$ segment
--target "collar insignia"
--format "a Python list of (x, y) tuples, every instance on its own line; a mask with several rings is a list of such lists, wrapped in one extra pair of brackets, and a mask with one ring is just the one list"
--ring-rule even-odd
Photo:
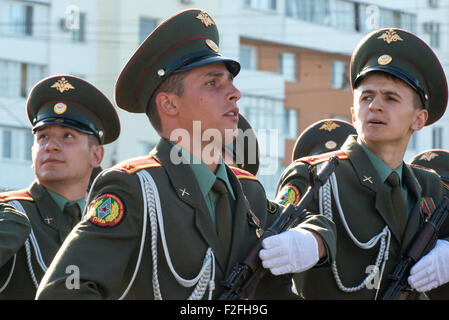
[(373, 183), (372, 177), (370, 177), (364, 176), (363, 178), (363, 182), (366, 182), (367, 181), (371, 183), (372, 185)]

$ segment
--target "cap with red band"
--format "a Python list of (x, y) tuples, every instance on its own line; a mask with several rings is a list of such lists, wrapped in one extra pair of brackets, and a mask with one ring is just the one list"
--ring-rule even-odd
[(106, 144), (112, 142), (117, 139), (120, 133), (120, 124), (118, 116), (112, 103), (94, 86), (88, 82), (82, 79), (68, 75), (57, 75), (43, 79), (34, 86), (29, 95), (27, 102), (27, 111), (28, 117), (33, 127), (33, 133), (41, 129), (46, 126), (55, 124), (71, 128), (84, 133), (95, 135), (101, 144)]
[(118, 107), (133, 113), (145, 113), (149, 101), (158, 87), (170, 74), (189, 70), (217, 62), (223, 62), (234, 77), (240, 72), (240, 64), (236, 61), (222, 56), (219, 52), (219, 36), (217, 26), (211, 16), (201, 9), (190, 9), (178, 13), (168, 19), (158, 26), (137, 49), (122, 71), (117, 81), (115, 89), (115, 101)]

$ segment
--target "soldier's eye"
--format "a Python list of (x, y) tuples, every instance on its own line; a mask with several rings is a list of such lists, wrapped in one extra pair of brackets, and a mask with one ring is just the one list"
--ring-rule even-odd
[(392, 96), (388, 96), (390, 97), (387, 97), (387, 100), (395, 102), (399, 101), (398, 100), (398, 99)]
[(373, 100), (371, 96), (364, 96), (360, 99), (363, 101), (372, 101)]

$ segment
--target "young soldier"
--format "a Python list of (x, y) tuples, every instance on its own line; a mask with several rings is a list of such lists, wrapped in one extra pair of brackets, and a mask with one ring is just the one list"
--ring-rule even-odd
[[(443, 183), (444, 189), (444, 194), (449, 198), (449, 153), (447, 150), (437, 149), (430, 149), (416, 155), (409, 161), (409, 165), (432, 170), (433, 170), (439, 175)], [(419, 291), (429, 291), (431, 282), (438, 283), (438, 277), (441, 277), (440, 272), (447, 272), (447, 270), (443, 268), (437, 268), (439, 264), (430, 263), (426, 265), (425, 260), (416, 265), (416, 267), (412, 268), (412, 274), (416, 274), (418, 271), (430, 278), (425, 281), (422, 281), (422, 286)], [(427, 293), (428, 297), (431, 299), (448, 299), (449, 297), (447, 286), (441, 286)], [(449, 259), (440, 263), (449, 264)], [(434, 205), (431, 203), (426, 203), (426, 205)]]
[[(447, 88), (445, 76), (438, 60), (430, 48), (420, 39), (404, 30), (394, 29), (373, 31), (363, 39), (354, 51), (351, 62), (351, 81), (354, 97), (351, 110), (357, 135), (351, 135), (339, 151), (303, 158), (293, 163), (282, 175), (280, 186), (295, 188), (300, 196), (308, 185), (308, 165), (316, 166), (326, 161), (332, 155), (339, 156), (340, 162), (328, 186), (323, 187), (318, 198), (308, 209), (312, 212), (322, 212), (337, 224), (337, 255), (331, 269), (313, 269), (295, 277), (297, 288), (306, 299), (368, 299), (381, 298), (389, 282), (389, 276), (427, 216), (433, 213), (435, 206), (424, 206), (425, 202), (438, 205), (443, 195), (443, 188), (439, 177), (434, 173), (410, 166), (402, 161), (412, 133), (437, 121), (444, 113), (447, 103)], [(446, 240), (439, 240), (429, 255), (432, 267), (441, 269), (437, 280), (422, 278), (419, 274), (409, 280), (411, 287), (419, 291), (427, 290), (446, 283), (449, 279), (447, 259), (449, 255), (449, 246)], [(449, 236), (449, 227), (446, 220), (440, 234), (440, 239)], [(280, 243), (284, 235), (279, 235)], [(414, 293), (411, 298), (420, 296)]]
[(16, 230), (16, 238), (23, 240), (19, 247), (15, 246), (13, 257), (8, 262), (2, 261), (0, 273), (2, 281), (0, 287), (2, 287), (1, 299), (34, 299), (39, 282), (60, 246), (71, 230), (80, 221), (85, 205), (85, 197), (92, 170), (100, 165), (103, 158), (103, 145), (113, 141), (119, 136), (120, 126), (114, 107), (106, 97), (91, 84), (81, 79), (67, 75), (59, 75), (44, 79), (35, 85), (28, 98), (27, 111), (35, 138), (32, 150), (32, 160), (36, 178), (29, 188), (25, 190), (8, 192), (0, 194), (0, 201), (8, 202), (28, 217), (31, 224), (31, 234), (28, 229)]
[[(323, 119), (311, 125), (303, 131), (296, 141), (292, 153), (292, 162), (304, 157), (309, 156), (316, 155), (332, 151), (339, 150), (349, 135), (357, 133), (354, 127), (351, 123), (342, 120), (330, 119)], [(286, 185), (279, 192), (279, 183), (278, 185), (278, 192), (274, 202), (285, 206), (291, 203), (295, 205), (299, 202), (300, 198), (299, 190), (295, 187), (291, 185)]]
[(440, 149), (431, 149), (422, 152), (414, 156), (409, 162), (410, 165), (431, 169), (437, 172), (441, 178), (443, 183), (446, 188), (449, 188), (449, 151)]
[[(241, 66), (235, 61), (221, 56), (218, 46), (218, 31), (214, 21), (205, 11), (190, 9), (177, 14), (162, 23), (144, 42), (126, 65), (116, 84), (115, 95), (118, 106), (130, 112), (146, 113), (162, 139), (147, 157), (127, 161), (101, 173), (94, 184), (87, 215), (71, 239), (64, 244), (45, 277), (38, 291), (37, 298), (115, 299), (119, 298), (140, 299), (215, 299), (223, 292), (222, 282), (234, 264), (244, 259), (255, 242), (260, 231), (270, 225), (275, 215), (267, 215), (267, 201), (264, 193), (243, 190), (239, 180), (220, 157), (225, 140), (225, 131), (237, 129), (239, 92), (232, 83)], [(311, 234), (322, 257), (328, 254), (325, 247), (333, 248), (332, 224), (323, 217), (304, 216), (301, 225)], [(254, 297), (274, 298), (281, 297), (291, 288), (281, 286), (271, 277), (266, 277)], [(68, 290), (65, 285), (68, 278), (65, 270), (68, 265), (76, 265), (79, 269), (79, 290)], [(214, 139), (200, 138), (215, 134)], [(209, 159), (210, 154), (218, 157)]]
[(354, 127), (351, 123), (342, 120), (334, 119), (324, 119), (314, 123), (304, 130), (296, 141), (292, 153), (292, 162), (300, 158), (308, 156), (316, 155), (337, 150), (339, 150), (346, 140), (349, 135), (357, 133)]

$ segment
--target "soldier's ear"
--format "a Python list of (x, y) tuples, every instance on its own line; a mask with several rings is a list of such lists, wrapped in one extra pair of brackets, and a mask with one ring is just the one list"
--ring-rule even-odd
[(91, 163), (93, 168), (99, 167), (101, 165), (104, 155), (104, 147), (101, 145), (96, 145), (91, 147)]
[(161, 92), (157, 94), (156, 99), (156, 104), (158, 108), (159, 111), (167, 115), (168, 115), (172, 116), (177, 114), (178, 110), (174, 102), (173, 95), (169, 93), (163, 92)]
[(428, 111), (425, 109), (420, 109), (416, 112), (416, 116), (412, 124), (412, 129), (415, 131), (421, 130), (425, 125), (428, 119)]

